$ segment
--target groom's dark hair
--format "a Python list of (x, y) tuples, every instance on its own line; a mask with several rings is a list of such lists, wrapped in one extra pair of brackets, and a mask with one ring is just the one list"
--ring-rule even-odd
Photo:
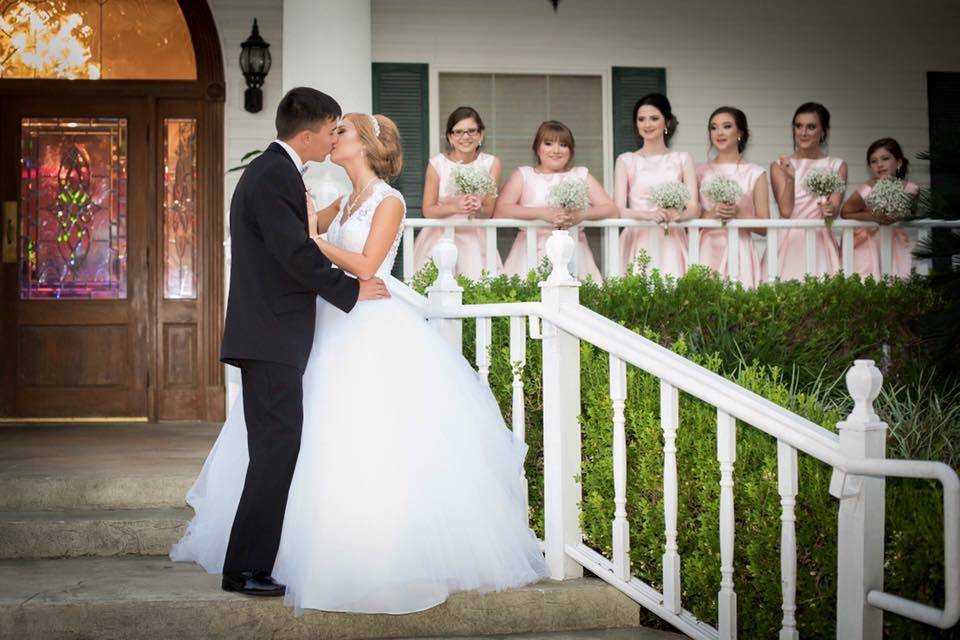
[(340, 105), (330, 96), (315, 89), (307, 87), (296, 87), (287, 92), (278, 105), (275, 122), (277, 133), (277, 138), (281, 140), (288, 140), (304, 129), (313, 130), (322, 123), (339, 118), (342, 114)]

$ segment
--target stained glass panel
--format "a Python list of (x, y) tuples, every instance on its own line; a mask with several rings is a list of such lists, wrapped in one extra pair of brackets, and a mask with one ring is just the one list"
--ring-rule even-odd
[(21, 244), (20, 299), (101, 298), (127, 298), (127, 148), (127, 122), (125, 118), (86, 118), (82, 119), (24, 118), (21, 124)]
[(196, 80), (195, 56), (187, 24), (176, 0), (0, 0), (0, 78), (115, 79), (143, 79)]
[(196, 260), (197, 256), (196, 237), (197, 218), (196, 211), (197, 156), (196, 149), (196, 119), (164, 119), (164, 297), (170, 299), (196, 299), (197, 285)]

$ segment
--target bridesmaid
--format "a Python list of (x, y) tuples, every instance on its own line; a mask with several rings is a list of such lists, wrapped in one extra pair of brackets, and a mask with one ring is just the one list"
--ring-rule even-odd
[[(876, 222), (882, 225), (892, 224), (895, 220), (881, 213), (876, 213), (868, 209), (866, 201), (878, 179), (895, 177), (904, 180), (907, 174), (909, 162), (897, 141), (891, 138), (883, 138), (869, 145), (866, 156), (872, 178), (860, 186), (844, 204), (841, 211), (843, 217), (849, 219)], [(881, 266), (880, 241), (878, 229), (854, 229), (854, 270), (865, 278), (869, 276), (879, 280), (882, 275)], [(890, 275), (901, 278), (910, 278), (912, 261), (909, 238), (902, 229), (892, 229), (892, 258)], [(914, 196), (914, 206), (919, 192), (919, 186), (908, 181), (904, 184), (906, 192)]]
[[(596, 179), (590, 175), (586, 167), (571, 167), (574, 158), (575, 142), (571, 129), (557, 121), (546, 121), (538, 128), (532, 147), (538, 163), (534, 166), (522, 166), (517, 168), (505, 184), (496, 205), (495, 217), (547, 221), (555, 228), (566, 229), (585, 220), (617, 217), (617, 208)], [(591, 206), (586, 211), (578, 212), (549, 207), (546, 198), (551, 187), (573, 177), (587, 181)], [(598, 283), (602, 279), (582, 226), (577, 231), (577, 252), (575, 256), (580, 279), (589, 275)], [(504, 272), (510, 275), (524, 275), (528, 273), (527, 246), (527, 229), (519, 232), (504, 265)], [(545, 244), (553, 229), (537, 228), (537, 264), (545, 255)]]
[[(702, 218), (726, 220), (734, 219), (769, 218), (768, 190), (765, 170), (761, 166), (743, 161), (743, 152), (749, 140), (749, 131), (746, 117), (743, 111), (735, 107), (723, 106), (713, 112), (708, 121), (708, 128), (711, 145), (717, 152), (715, 161), (698, 165), (697, 171), (701, 189), (699, 193)], [(700, 251), (700, 262), (725, 276), (729, 276), (728, 249), (728, 234), (726, 229), (704, 229), (701, 234)], [(762, 283), (760, 261), (753, 242), (750, 229), (743, 228), (738, 231), (739, 243), (737, 280), (750, 289)], [(704, 184), (719, 176), (731, 178), (739, 184), (743, 194), (736, 204), (716, 204), (704, 195), (702, 188)]]
[[(699, 213), (695, 162), (689, 153), (668, 151), (668, 144), (678, 125), (669, 101), (663, 94), (651, 93), (641, 98), (633, 108), (633, 118), (641, 147), (635, 152), (626, 152), (617, 158), (615, 172), (615, 200), (622, 218), (646, 220), (662, 223), (675, 222), (697, 218)], [(685, 229), (672, 227), (666, 236), (658, 229), (629, 228), (623, 230), (620, 240), (621, 264), (624, 272), (642, 250), (651, 255), (652, 234), (660, 234), (660, 265), (653, 265), (665, 273), (679, 278), (685, 273), (687, 265), (687, 235)], [(685, 211), (657, 208), (650, 199), (650, 188), (667, 181), (683, 182), (691, 196)]]
[[(475, 165), (489, 172), (497, 185), (501, 176), (501, 161), (494, 156), (480, 151), (484, 136), (484, 124), (478, 112), (469, 106), (462, 106), (451, 112), (446, 125), (446, 138), (449, 151), (432, 156), (426, 170), (422, 208), (424, 217), (435, 219), (443, 218), (456, 219), (488, 218), (492, 216), (497, 196), (489, 196), (482, 199), (476, 196), (458, 195), (453, 176), (456, 166)], [(457, 273), (478, 281), (487, 267), (485, 235), (483, 228), (457, 227), (454, 240), (458, 250)], [(430, 228), (422, 230), (414, 244), (414, 266), (417, 271), (431, 258), (433, 249), (443, 236), (444, 228)], [(498, 273), (503, 267), (498, 254), (496, 260)]]
[[(830, 112), (821, 104), (809, 102), (798, 107), (793, 118), (794, 154), (784, 155), (771, 165), (771, 182), (781, 218), (810, 219), (834, 218), (839, 211), (843, 193), (834, 193), (822, 204), (818, 196), (806, 190), (804, 180), (808, 172), (815, 167), (837, 171), (845, 182), (847, 178), (847, 165), (842, 159), (828, 156), (823, 149), (829, 133), (830, 123)], [(781, 279), (803, 279), (806, 274), (805, 229), (789, 229), (779, 233), (777, 276)], [(830, 229), (819, 229), (814, 232), (816, 256), (814, 275), (834, 274), (841, 269), (838, 245)], [(765, 280), (767, 266), (764, 259)]]

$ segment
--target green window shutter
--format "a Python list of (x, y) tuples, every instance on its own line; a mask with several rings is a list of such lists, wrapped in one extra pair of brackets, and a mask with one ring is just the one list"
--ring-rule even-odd
[(422, 217), (422, 199), (425, 170), (429, 159), (428, 90), (428, 64), (372, 63), (372, 92), (373, 112), (388, 116), (395, 122), (401, 135), (404, 158), (402, 174), (394, 181), (394, 185), (404, 196), (410, 217)]
[(635, 150), (637, 146), (636, 129), (633, 120), (633, 107), (640, 98), (649, 93), (656, 92), (666, 94), (666, 69), (660, 68), (612, 67), (613, 134), (614, 160), (622, 153)]
[(931, 185), (934, 190), (954, 198), (960, 197), (960, 176), (956, 168), (957, 146), (960, 142), (960, 72), (927, 72), (928, 92), (928, 120), (931, 155)]

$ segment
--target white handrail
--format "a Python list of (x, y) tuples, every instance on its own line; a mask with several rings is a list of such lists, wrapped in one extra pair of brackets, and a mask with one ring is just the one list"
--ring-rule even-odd
[[(949, 465), (931, 461), (897, 460), (849, 454), (844, 441), (846, 429), (856, 437), (872, 438), (870, 431), (880, 433), (881, 443), (886, 426), (874, 415), (872, 405), (883, 380), (871, 361), (858, 361), (848, 376), (848, 386), (857, 403), (849, 419), (839, 425), (840, 436), (579, 305), (575, 283), (565, 268), (570, 246), (558, 248), (566, 232), (554, 232), (547, 249), (555, 269), (544, 286), (544, 301), (469, 305), (425, 303), (419, 294), (402, 293), (414, 301), (426, 319), (455, 322), (465, 318), (528, 318), (543, 321), (545, 394), (549, 366), (561, 366), (565, 352), (572, 372), (579, 372), (577, 341), (584, 340), (609, 354), (611, 361), (611, 398), (618, 404), (626, 391), (619, 390), (619, 367), (629, 364), (658, 378), (663, 388), (681, 391), (712, 405), (718, 410), (719, 435), (726, 444), (718, 451), (726, 500), (721, 520), (721, 537), (732, 535), (732, 503), (734, 419), (774, 437), (778, 443), (779, 490), (784, 510), (781, 567), (785, 572), (783, 637), (796, 637), (794, 613), (795, 565), (795, 535), (793, 531), (793, 501), (796, 494), (796, 451), (801, 451), (834, 468), (831, 493), (849, 507), (865, 490), (866, 478), (896, 477), (937, 480), (943, 488), (945, 589), (943, 610), (871, 587), (882, 585), (882, 554), (860, 554), (879, 572), (880, 582), (875, 585), (864, 583), (861, 575), (846, 569), (840, 557), (841, 582), (867, 587), (861, 592), (852, 587), (837, 597), (885, 610), (944, 629), (953, 626), (960, 618), (960, 479)], [(549, 528), (546, 543), (549, 562), (559, 554), (593, 570), (628, 595), (696, 638), (736, 638), (736, 600), (729, 577), (721, 583), (722, 617), (720, 631), (702, 623), (681, 608), (678, 593), (666, 601), (668, 581), (679, 591), (679, 557), (671, 556), (670, 576), (664, 575), (665, 589), (662, 595), (629, 574), (625, 554), (623, 513), (617, 512), (620, 540), (613, 562), (600, 561), (579, 542), (579, 533), (564, 540), (551, 540)], [(556, 482), (566, 481), (566, 472), (555, 465), (577, 464), (579, 447), (554, 432), (544, 454), (552, 456), (550, 477)], [(557, 532), (575, 522), (567, 504), (563, 513), (547, 518)], [(728, 577), (732, 569), (732, 541), (727, 537), (724, 546), (723, 570)], [(567, 341), (547, 359), (548, 336), (569, 336)], [(446, 255), (438, 281), (451, 277), (455, 261)], [(554, 509), (558, 495), (570, 501), (573, 487), (552, 490)], [(575, 415), (556, 422), (558, 408), (553, 406), (551, 424), (576, 425)], [(855, 611), (844, 621), (845, 629), (859, 629)], [(846, 543), (863, 546), (863, 540), (844, 532)], [(617, 475), (616, 499), (623, 501), (622, 477)], [(394, 280), (390, 290), (401, 291), (408, 287)], [(549, 373), (552, 385), (557, 382), (560, 369)], [(545, 439), (548, 407), (544, 397)], [(560, 577), (575, 575), (564, 567)], [(448, 239), (444, 251), (456, 250)], [(623, 444), (615, 444), (615, 461)], [(856, 522), (846, 520), (841, 506), (841, 523)], [(882, 489), (879, 526), (882, 527)], [(579, 395), (579, 383), (570, 387)], [(553, 398), (571, 399), (553, 392)], [(566, 288), (570, 295), (557, 295)], [(555, 447), (568, 447), (566, 454)]]
[[(700, 240), (703, 231), (726, 229), (728, 234), (728, 271), (725, 275), (733, 279), (740, 279), (739, 260), (741, 252), (751, 250), (758, 252), (766, 246), (767, 279), (773, 281), (779, 274), (780, 234), (790, 229), (805, 230), (805, 250), (803, 256), (807, 272), (816, 273), (817, 241), (812, 231), (828, 228), (841, 242), (841, 270), (850, 276), (854, 271), (853, 248), (853, 232), (858, 229), (879, 230), (880, 273), (886, 275), (893, 273), (893, 230), (898, 229), (917, 237), (911, 243), (922, 241), (935, 228), (960, 229), (960, 220), (919, 219), (887, 225), (864, 221), (836, 219), (829, 228), (823, 219), (783, 219), (735, 219), (725, 222), (715, 219), (697, 219), (666, 225), (687, 231), (687, 249), (689, 264), (700, 264)], [(414, 244), (416, 229), (442, 228), (446, 238), (455, 237), (456, 229), (469, 228), (484, 229), (485, 270), (492, 275), (497, 275), (497, 240), (499, 229), (548, 229), (552, 226), (543, 221), (499, 218), (464, 220), (460, 219), (408, 218), (403, 236), (403, 279), (409, 281), (414, 272)], [(661, 225), (648, 221), (617, 218), (581, 222), (578, 227), (599, 229), (602, 233), (600, 264), (604, 278), (623, 275), (625, 266), (620, 264), (619, 233), (626, 229), (661, 229)], [(649, 251), (653, 268), (660, 266), (662, 234), (651, 234)], [(744, 247), (739, 240), (738, 231), (749, 231), (761, 235)], [(527, 239), (528, 262), (533, 266), (537, 262), (529, 247), (536, 244), (531, 234)], [(928, 261), (914, 261), (914, 266), (921, 275), (929, 270)]]

